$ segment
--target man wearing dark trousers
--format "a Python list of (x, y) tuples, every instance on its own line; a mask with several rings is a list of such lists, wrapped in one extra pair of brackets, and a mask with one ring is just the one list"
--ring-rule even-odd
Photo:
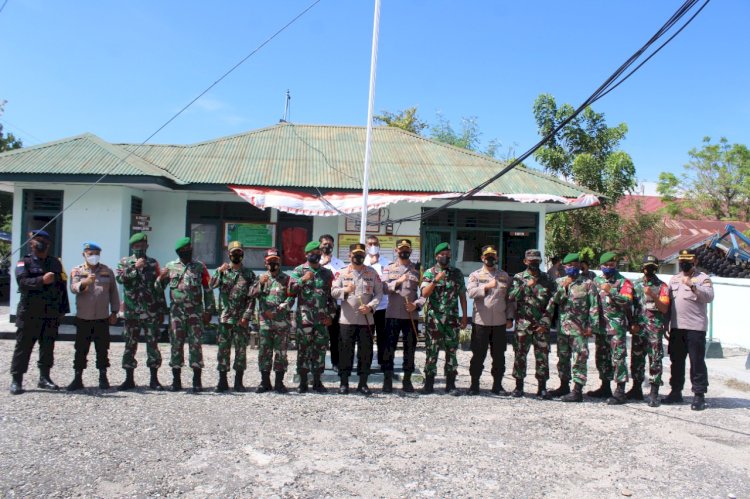
[(707, 368), (705, 362), (705, 348), (707, 325), (707, 304), (714, 300), (714, 292), (710, 278), (704, 273), (697, 271), (695, 266), (697, 261), (693, 251), (685, 249), (680, 251), (678, 259), (681, 272), (671, 278), (669, 285), (671, 308), (669, 344), (668, 348), (671, 362), (670, 394), (661, 401), (665, 404), (673, 404), (682, 402), (682, 391), (685, 381), (685, 357), (690, 356), (690, 376), (694, 397), (691, 410), (703, 410), (705, 406), (705, 396), (708, 386)]
[[(385, 373), (384, 354), (387, 348), (388, 342), (388, 335), (386, 329), (386, 311), (388, 307), (388, 297), (385, 293), (383, 298), (374, 313), (374, 323), (376, 335), (377, 355), (378, 364)], [(378, 274), (382, 281), (385, 268), (391, 263), (390, 260), (380, 255), (379, 237), (373, 235), (368, 235), (366, 243), (366, 247), (367, 255), (365, 259), (365, 265), (372, 267)]]
[(39, 341), (39, 358), (38, 365), (40, 373), (38, 388), (56, 390), (60, 388), (50, 379), (50, 371), (54, 362), (54, 346), (61, 318), (70, 311), (67, 290), (67, 277), (59, 259), (49, 256), (51, 245), (50, 235), (44, 230), (31, 231), (31, 252), (23, 257), (16, 265), (16, 278), (20, 295), (16, 316), (17, 336), (11, 367), (12, 382), (10, 388), (10, 394), (17, 395), (23, 393), (23, 376), (27, 370), (34, 343)]

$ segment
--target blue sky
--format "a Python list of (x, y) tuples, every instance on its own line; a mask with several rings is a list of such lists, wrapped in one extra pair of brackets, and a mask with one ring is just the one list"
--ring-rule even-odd
[[(4, 56), (0, 79), (0, 100), (8, 100), (1, 123), (30, 145), (88, 132), (114, 142), (140, 142), (223, 73), (312, 2), (306, 1), (79, 1), (62, 2), (10, 0), (0, 15), (0, 47)], [(579, 104), (674, 12), (680, 1), (507, 1), (383, 0), (375, 109), (394, 111), (417, 104), (422, 119), (434, 123), (439, 112), (458, 127), (462, 116), (477, 116), (485, 141), (495, 138), (520, 153), (539, 140), (532, 114), (533, 100), (541, 93), (550, 93), (561, 103)], [(282, 116), (285, 90), (292, 91), (291, 121), (299, 123), (365, 125), (366, 119), (374, 0), (324, 0), (247, 62), (151, 141), (155, 143), (191, 143), (271, 125)], [(714, 0), (683, 33), (627, 82), (593, 106), (612, 124), (626, 122), (630, 129), (622, 148), (633, 156), (640, 180), (656, 180), (660, 171), (681, 171), (690, 148), (700, 146), (703, 136), (726, 137), (732, 142), (750, 144), (750, 35), (746, 25), (750, 17), (750, 1)]]

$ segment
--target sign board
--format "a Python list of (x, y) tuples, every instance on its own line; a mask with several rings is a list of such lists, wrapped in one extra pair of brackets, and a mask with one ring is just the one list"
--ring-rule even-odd
[(142, 232), (151, 231), (153, 227), (147, 226), (138, 225), (134, 225), (130, 228), (134, 231), (138, 232)]
[(134, 231), (151, 231), (152, 229), (150, 226), (150, 215), (132, 215), (131, 228)]
[[(410, 260), (415, 263), (420, 260), (421, 241), (419, 236), (401, 235), (378, 235), (381, 256), (392, 262), (397, 258), (395, 247), (397, 241), (401, 239), (410, 239), (412, 246), (412, 252)], [(337, 250), (338, 258), (345, 262), (349, 262), (349, 246), (359, 242), (359, 234), (353, 234), (339, 233), (338, 236)]]
[(224, 247), (227, 247), (229, 242), (234, 241), (239, 241), (243, 248), (270, 248), (275, 246), (275, 224), (271, 223), (226, 223), (224, 234)]
[[(368, 211), (367, 221), (368, 219), (368, 225), (366, 229), (366, 233), (379, 233), (381, 227), (379, 223), (381, 219), (381, 209)], [(361, 227), (361, 215), (357, 215), (356, 219), (345, 218), (345, 232), (359, 232)]]

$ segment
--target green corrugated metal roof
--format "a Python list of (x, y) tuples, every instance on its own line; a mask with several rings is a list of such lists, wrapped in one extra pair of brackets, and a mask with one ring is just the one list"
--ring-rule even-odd
[[(89, 134), (31, 148), (0, 154), (0, 173), (34, 173), (101, 174), (113, 167), (112, 174), (163, 176), (181, 184), (209, 184), (284, 187), (317, 187), (323, 189), (360, 189), (361, 185), (366, 129), (358, 126), (296, 125), (288, 123), (186, 146), (160, 145), (109, 144)], [(397, 128), (377, 126), (374, 130), (370, 188), (374, 190), (438, 192), (465, 192), (489, 178), (506, 164), (478, 154), (421, 137)], [(529, 194), (540, 193), (574, 198), (589, 191), (534, 170), (516, 168), (489, 186), (488, 191), (510, 194)], [(133, 151), (123, 164), (116, 163)]]

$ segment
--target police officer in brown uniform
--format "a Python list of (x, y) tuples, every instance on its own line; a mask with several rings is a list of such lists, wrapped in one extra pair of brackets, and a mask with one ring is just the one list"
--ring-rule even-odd
[(708, 386), (708, 376), (705, 361), (705, 351), (707, 324), (707, 304), (714, 300), (714, 291), (710, 277), (696, 269), (697, 259), (691, 250), (685, 249), (680, 251), (678, 259), (681, 272), (671, 278), (669, 284), (671, 308), (669, 344), (668, 349), (671, 363), (670, 394), (661, 401), (666, 404), (682, 403), (682, 391), (685, 381), (685, 361), (688, 354), (690, 358), (690, 376), (694, 397), (691, 410), (703, 410), (705, 406), (705, 396)]
[(87, 357), (92, 341), (95, 345), (96, 355), (96, 366), (99, 371), (99, 388), (106, 389), (110, 387), (106, 372), (109, 365), (108, 352), (110, 341), (109, 326), (115, 323), (120, 301), (114, 272), (107, 266), (100, 262), (101, 247), (94, 242), (85, 242), (83, 246), (84, 263), (72, 269), (70, 289), (76, 296), (76, 332), (74, 365), (75, 377), (66, 390), (73, 391), (83, 389), (82, 374), (87, 365)]

